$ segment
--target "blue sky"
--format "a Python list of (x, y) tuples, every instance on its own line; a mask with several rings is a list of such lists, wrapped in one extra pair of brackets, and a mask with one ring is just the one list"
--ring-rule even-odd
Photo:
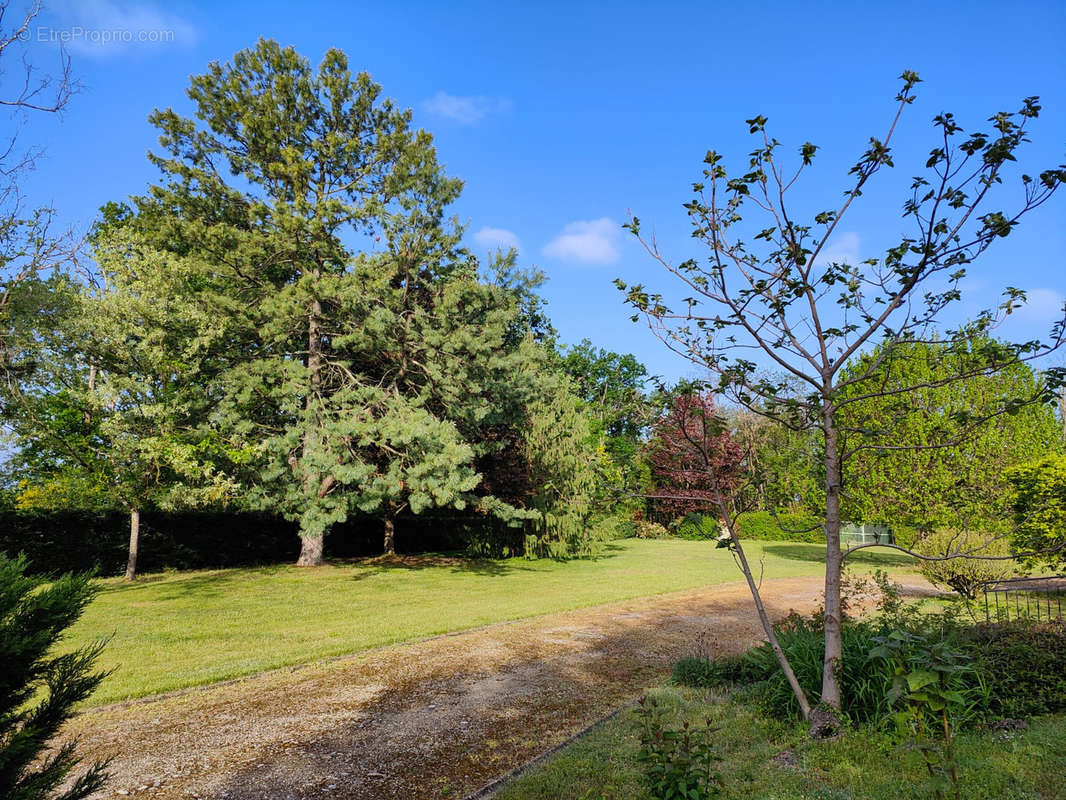
[[(631, 210), (655, 231), (663, 251), (676, 260), (702, 255), (690, 238), (683, 206), (707, 148), (716, 148), (738, 167), (753, 145), (743, 120), (762, 113), (789, 153), (809, 139), (823, 148), (802, 189), (802, 200), (821, 210), (839, 202), (847, 168), (891, 119), (900, 71), (914, 68), (924, 79), (899, 131), (895, 174), (869, 192), (832, 242), (836, 253), (864, 259), (905, 229), (900, 221), (901, 183), (917, 172), (934, 143), (931, 116), (950, 109), (965, 128), (980, 126), (993, 111), (1016, 109), (1022, 97), (1039, 94), (1045, 107), (1020, 162), (1031, 172), (1064, 163), (1066, 148), (1066, 2), (857, 3), (853, 2), (530, 3), (472, 2), (280, 3), (136, 3), (117, 0), (47, 2), (28, 43), (33, 62), (48, 67), (63, 37), (83, 88), (60, 119), (32, 116), (23, 128), (21, 143), (43, 146), (46, 154), (26, 184), (27, 202), (54, 205), (63, 221), (85, 229), (102, 203), (142, 192), (157, 175), (144, 156), (157, 137), (145, 118), (157, 106), (188, 112), (187, 78), (264, 36), (290, 44), (316, 63), (329, 46), (346, 50), (354, 69), (366, 70), (435, 137), (440, 158), (467, 186), (455, 212), (468, 223), (468, 240), (481, 252), (505, 243), (518, 245), (522, 262), (545, 270), (550, 314), (564, 341), (586, 338), (603, 347), (636, 354), (655, 373), (671, 378), (696, 374), (688, 364), (669, 354), (643, 327), (632, 324), (613, 278), (670, 288), (666, 277), (620, 226)], [(1040, 209), (972, 267), (964, 302), (968, 313), (994, 302), (1006, 283), (1030, 290), (1032, 305), (1005, 331), (1013, 336), (1042, 336), (1066, 292), (1066, 199), (1065, 192)]]

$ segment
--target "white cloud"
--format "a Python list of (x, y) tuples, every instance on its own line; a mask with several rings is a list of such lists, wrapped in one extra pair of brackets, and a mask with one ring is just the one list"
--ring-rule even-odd
[(1026, 322), (1037, 323), (1053, 323), (1063, 318), (1066, 301), (1066, 296), (1054, 290), (1046, 288), (1039, 288), (1026, 291), (1026, 302), (1024, 306), (1015, 311), (1013, 316)]
[(827, 265), (832, 263), (847, 264), (856, 267), (860, 261), (860, 250), (861, 240), (859, 234), (854, 232), (842, 232), (833, 238), (819, 254), (817, 260), (817, 265)]
[(107, 57), (134, 52), (147, 52), (173, 46), (192, 46), (196, 40), (196, 31), (192, 24), (175, 14), (151, 2), (132, 2), (128, 0), (61, 0), (48, 6), (53, 13), (49, 20), (40, 20), (32, 34), (36, 41), (58, 43), (70, 51), (89, 56)]
[(500, 228), (487, 227), (483, 227), (474, 235), (474, 239), (478, 244), (488, 248), (516, 249), (520, 249), (520, 243), (516, 234), (509, 230)]
[(546, 245), (543, 251), (545, 255), (554, 258), (593, 264), (614, 264), (620, 256), (617, 244), (621, 231), (620, 225), (611, 219), (605, 217), (589, 221), (577, 221), (567, 224), (559, 235)]
[(461, 96), (453, 95), (443, 91), (438, 91), (433, 97), (423, 102), (423, 108), (432, 114), (446, 118), (463, 125), (474, 125), (492, 112), (505, 110), (510, 107), (510, 101), (503, 98), (497, 98), (485, 96)]

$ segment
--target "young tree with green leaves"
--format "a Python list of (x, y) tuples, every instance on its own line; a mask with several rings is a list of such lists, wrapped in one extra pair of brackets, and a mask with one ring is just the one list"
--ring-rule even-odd
[[(905, 71), (896, 112), (884, 138), (875, 138), (852, 168), (842, 203), (803, 222), (789, 207), (790, 192), (812, 163), (818, 148), (809, 142), (799, 147), (799, 166), (787, 168), (779, 142), (768, 133), (765, 116), (747, 120), (757, 143), (740, 172), (730, 177), (721, 154), (709, 150), (693, 201), (686, 204), (695, 239), (706, 247), (706, 256), (673, 263), (650, 241), (642, 239), (650, 255), (679, 282), (686, 296), (676, 308), (659, 292), (618, 282), (628, 301), (666, 345), (718, 377), (717, 388), (741, 405), (793, 429), (815, 431), (822, 446), (826, 548), (823, 677), (819, 706), (810, 703), (797, 688), (797, 698), (817, 734), (837, 730), (838, 722), (831, 710), (842, 707), (838, 671), (842, 656), (841, 572), (846, 554), (840, 543), (842, 475), (850, 453), (840, 430), (846, 406), (886, 394), (905, 395), (923, 386), (905, 385), (888, 391), (878, 382), (878, 358), (865, 369), (850, 373), (844, 367), (860, 354), (879, 344), (883, 357), (923, 340), (955, 368), (936, 382), (943, 385), (1002, 370), (1059, 346), (1066, 330), (1057, 324), (1048, 347), (1035, 342), (970, 349), (974, 336), (986, 332), (1025, 298), (1022, 291), (1010, 288), (1000, 309), (980, 313), (971, 325), (936, 336), (937, 323), (962, 294), (959, 287), (969, 265), (997, 241), (1009, 235), (1024, 215), (1046, 202), (1066, 179), (1066, 166), (1019, 177), (1020, 194), (1010, 211), (999, 205), (999, 191), (1041, 108), (1036, 98), (1027, 98), (1018, 112), (993, 115), (990, 129), (966, 134), (950, 113), (934, 118), (937, 135), (923, 174), (915, 177), (903, 206), (903, 220), (912, 228), (881, 256), (856, 263), (828, 258), (828, 247), (851, 208), (869, 193), (872, 178), (893, 165), (892, 141), (903, 112), (913, 101), (918, 75)], [(788, 379), (775, 378), (752, 357), (753, 352)], [(753, 206), (764, 221), (754, 224), (745, 218)], [(640, 238), (641, 222), (633, 217), (628, 228)], [(1019, 398), (1003, 398), (1003, 408), (1011, 407)], [(1052, 386), (1062, 375), (1056, 371), (1046, 385)], [(879, 447), (892, 449), (898, 443), (883, 441)], [(791, 383), (805, 387), (798, 396)], [(733, 545), (742, 549), (734, 530)]]

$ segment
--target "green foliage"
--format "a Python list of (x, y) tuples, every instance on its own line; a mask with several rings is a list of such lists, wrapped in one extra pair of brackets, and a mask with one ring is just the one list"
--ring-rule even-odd
[(194, 300), (186, 286), (196, 271), (185, 259), (144, 246), (143, 240), (121, 225), (117, 212), (95, 230), (92, 238), (98, 278), (95, 288), (57, 277), (48, 284), (48, 313), (26, 324), (27, 336), (33, 339), (33, 365), (7, 384), (9, 418), (18, 446), (9, 466), (21, 474), (16, 508), (28, 512), (138, 510), (147, 506), (170, 509), (221, 503), (234, 494), (235, 484), (224, 468), (241, 454), (221, 433), (214, 412), (218, 399), (211, 382), (225, 363), (230, 342), (226, 325)]
[(797, 431), (778, 424), (764, 416), (745, 409), (731, 411), (728, 416), (731, 434), (745, 453), (746, 480), (739, 492), (739, 508), (774, 510), (784, 514), (812, 515), (824, 506), (824, 475), (823, 454), (817, 438), (811, 431)]
[(25, 575), (26, 562), (23, 558), (10, 559), (0, 553), (0, 692), (0, 796), (25, 800), (74, 800), (90, 795), (102, 787), (106, 779), (106, 763), (96, 763), (61, 789), (79, 762), (75, 754), (76, 741), (63, 744), (40, 759), (66, 719), (72, 714), (73, 706), (90, 695), (106, 674), (91, 671), (102, 646), (102, 642), (60, 655), (51, 652), (65, 630), (73, 624), (93, 596), (88, 575), (66, 575), (49, 583)]
[[(953, 617), (926, 617), (899, 602), (891, 586), (878, 617), (864, 621), (849, 621), (842, 627), (843, 657), (837, 671), (844, 695), (843, 713), (856, 723), (879, 723), (890, 715), (894, 700), (895, 669), (878, 649), (885, 637), (899, 635), (908, 646), (899, 650), (913, 669), (920, 669), (924, 659), (943, 648), (959, 648), (957, 627)], [(745, 653), (721, 660), (694, 659), (674, 673), (680, 683), (708, 688), (733, 683), (746, 684), (742, 692), (767, 713), (779, 719), (799, 718), (799, 706), (770, 646), (765, 643)], [(793, 613), (774, 628), (778, 639), (801, 685), (812, 703), (817, 703), (820, 693), (824, 654), (823, 624), (820, 615), (805, 617)], [(958, 719), (968, 725), (987, 713), (990, 702), (988, 688), (982, 675), (969, 667), (961, 666), (949, 681), (949, 688), (965, 697), (966, 704), (958, 713)]]
[(609, 452), (620, 457), (632, 455), (637, 448), (649, 411), (645, 388), (647, 369), (631, 354), (619, 354), (596, 347), (586, 338), (578, 344), (563, 349), (560, 355), (562, 369), (574, 382), (575, 393), (590, 407), (597, 426), (607, 437)]
[[(952, 589), (968, 600), (975, 599), (982, 583), (1006, 579), (1015, 573), (1015, 563), (1011, 560), (982, 560), (981, 556), (1004, 558), (1010, 555), (1010, 545), (1006, 537), (946, 529), (942, 529), (920, 537), (915, 546), (915, 551), (927, 556), (946, 559), (933, 561), (921, 560), (918, 566), (919, 572), (933, 584)], [(945, 557), (955, 553), (968, 553), (973, 555), (950, 558)]]
[(645, 778), (651, 797), (655, 800), (698, 800), (718, 796), (722, 776), (715, 770), (715, 763), (722, 760), (710, 737), (718, 730), (707, 718), (704, 727), (695, 727), (685, 720), (677, 730), (670, 728), (663, 710), (655, 698), (641, 697), (635, 713), (640, 723), (641, 748), (636, 759), (642, 764)]
[[(599, 482), (598, 476), (610, 465), (605, 449), (595, 446), (597, 440), (581, 402), (572, 392), (570, 380), (562, 376), (542, 373), (538, 379), (541, 389), (529, 402), (524, 434), (533, 492), (531, 504), (537, 515), (531, 522), (532, 533), (527, 537), (526, 554), (559, 558), (574, 555), (590, 555), (593, 547), (591, 520)], [(537, 370), (537, 362), (530, 362), (529, 369)]]
[(1066, 564), (1066, 455), (1047, 456), (1037, 462), (1016, 467), (1006, 474), (1012, 489), (1012, 508), (1015, 525), (1012, 542), (1016, 552), (1034, 553), (1025, 559), (1031, 563)]
[[(308, 564), (321, 558), (320, 539), (330, 527), (359, 512), (383, 514), (390, 523), (406, 509), (418, 513), (434, 507), (468, 508), (517, 522), (535, 516), (512, 453), (529, 419), (526, 402), (553, 389), (539, 382), (543, 350), (533, 339), (541, 322), (533, 291), (539, 278), (518, 271), (513, 253), (501, 254), (486, 270), (461, 245), (462, 228), (445, 214), (462, 185), (443, 173), (428, 133), (411, 127), (411, 112), (398, 109), (364, 73), (353, 75), (343, 52), (330, 50), (316, 69), (291, 48), (265, 39), (192, 79), (189, 94), (195, 114), (186, 118), (169, 109), (152, 114), (163, 150), (149, 156), (164, 176), (128, 217), (114, 213), (102, 226), (134, 229), (142, 242), (188, 270), (184, 288), (210, 320), (220, 320), (230, 361), (209, 385), (217, 400), (214, 416), (226, 445), (245, 457), (230, 460), (248, 506), (275, 510), (299, 522)], [(553, 506), (553, 519), (570, 513)]]
[[(927, 530), (938, 528), (1003, 530), (1008, 516), (1006, 470), (1060, 448), (1058, 424), (1050, 406), (1044, 402), (1047, 387), (1028, 365), (1017, 361), (997, 367), (1007, 346), (984, 335), (931, 342), (882, 345), (855, 359), (843, 372), (844, 379), (863, 379), (844, 390), (838, 420), (848, 448), (855, 449), (846, 466), (845, 515), (857, 521), (884, 522)], [(870, 397), (869, 379), (877, 381), (878, 393)], [(966, 375), (965, 379), (949, 380), (954, 375)]]
[(892, 684), (886, 696), (893, 711), (890, 718), (895, 725), (897, 734), (908, 739), (908, 745), (919, 752), (925, 764), (935, 797), (940, 800), (950, 791), (957, 800), (961, 800), (961, 786), (954, 753), (954, 736), (958, 715), (966, 710), (968, 703), (965, 677), (974, 670), (966, 655), (946, 641), (932, 641), (903, 630), (894, 630), (875, 639), (878, 645), (870, 651), (871, 658), (884, 659), (892, 668)]
[[(869, 625), (851, 623), (842, 628), (843, 656), (837, 672), (843, 694), (843, 713), (856, 723), (880, 720), (888, 710), (886, 695), (890, 682), (890, 673), (868, 656), (878, 632)], [(775, 628), (781, 646), (811, 703), (816, 704), (820, 697), (824, 652), (823, 630), (820, 619), (792, 616)], [(750, 652), (751, 672), (762, 676), (753, 692), (766, 712), (780, 718), (797, 718), (799, 706), (769, 645), (764, 645)]]
[(697, 540), (716, 539), (721, 533), (721, 529), (714, 517), (693, 512), (687, 515), (670, 528), (674, 536), (684, 539)]
[(995, 718), (1020, 718), (1066, 711), (1066, 627), (1062, 622), (1037, 624), (1022, 621), (989, 625), (980, 625), (963, 632), (961, 644), (972, 656), (976, 668), (989, 688), (989, 712)]
[(775, 514), (764, 511), (756, 511), (738, 515), (736, 525), (742, 539), (788, 541), (821, 543), (825, 541), (821, 519), (804, 513), (785, 513)]
[(676, 662), (673, 668), (672, 679), (677, 685), (708, 689), (734, 684), (746, 684), (760, 680), (764, 677), (761, 664), (756, 659), (750, 658), (746, 653), (734, 656), (728, 656), (712, 659), (697, 655), (685, 657)]

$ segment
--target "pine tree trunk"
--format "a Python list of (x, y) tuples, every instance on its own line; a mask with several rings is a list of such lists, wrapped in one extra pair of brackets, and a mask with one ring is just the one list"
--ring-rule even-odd
[(396, 504), (389, 502), (386, 506), (384, 525), (384, 554), (390, 556), (395, 555), (395, 520), (397, 513)]
[(301, 551), (297, 562), (297, 566), (319, 566), (323, 564), (323, 546), (324, 536), (320, 534), (319, 535), (305, 534), (301, 533)]
[(825, 645), (821, 699), (823, 703), (837, 710), (841, 709), (841, 695), (838, 672), (842, 659), (842, 632), (841, 576), (842, 564), (840, 533), (840, 493), (841, 471), (838, 434), (834, 418), (835, 409), (828, 404), (824, 412), (823, 429), (825, 436), (826, 502), (826, 548), (824, 633)]
[[(313, 299), (308, 310), (308, 344), (307, 363), (310, 387), (304, 406), (309, 410), (317, 404), (321, 386), (322, 357), (320, 329), (321, 303), (318, 299)], [(322, 565), (324, 533), (300, 531), (301, 551), (296, 565), (309, 567)], [(314, 503), (318, 500), (321, 476), (306, 466), (301, 471), (301, 477), (304, 487), (304, 503)], [(303, 436), (303, 452), (305, 457), (315, 449), (316, 443), (318, 420), (309, 414)], [(316, 279), (320, 276), (316, 269), (313, 274)]]
[(130, 511), (130, 533), (128, 559), (125, 577), (126, 581), (131, 581), (135, 580), (136, 576), (139, 542), (140, 522), (140, 509), (134, 509)]

